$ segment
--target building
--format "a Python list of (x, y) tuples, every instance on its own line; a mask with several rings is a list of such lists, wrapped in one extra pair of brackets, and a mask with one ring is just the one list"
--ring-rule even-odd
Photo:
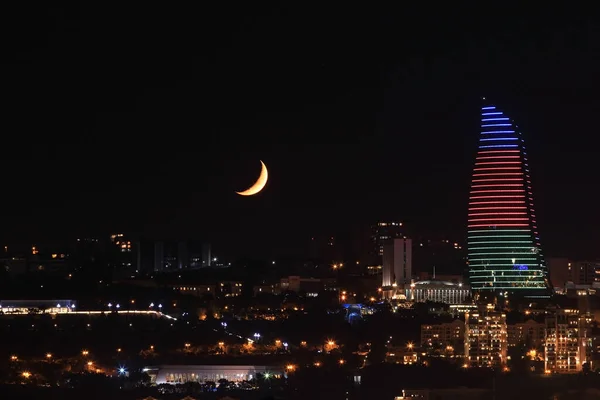
[(528, 320), (523, 323), (512, 324), (507, 326), (508, 346), (510, 347), (523, 346), (527, 346), (533, 349), (536, 349), (544, 345), (545, 337), (545, 323), (539, 323), (533, 320)]
[(570, 282), (576, 285), (591, 285), (595, 282), (600, 282), (600, 262), (594, 261), (577, 261), (562, 257), (549, 257), (547, 261), (549, 276), (553, 288), (558, 292), (564, 291), (566, 284)]
[(142, 370), (148, 373), (151, 378), (151, 382), (158, 385), (163, 384), (181, 384), (189, 382), (196, 382), (200, 383), (213, 382), (218, 383), (219, 380), (224, 379), (231, 382), (238, 382), (251, 380), (256, 378), (259, 373), (266, 378), (273, 377), (281, 377), (285, 375), (283, 368), (279, 367), (246, 365), (164, 365), (156, 367), (147, 367)]
[(408, 350), (404, 348), (388, 348), (385, 358), (385, 362), (389, 363), (393, 363), (406, 365), (410, 365), (417, 364), (418, 360), (418, 354), (416, 351)]
[(206, 243), (199, 243), (192, 241), (142, 241), (136, 246), (138, 249), (138, 271), (153, 272), (165, 272), (183, 270), (196, 269), (213, 266), (216, 260), (212, 257), (210, 244)]
[(591, 357), (593, 349), (593, 340), (591, 332), (591, 326), (592, 318), (586, 314), (574, 309), (557, 309), (556, 311), (547, 315), (545, 322), (546, 333), (545, 348), (545, 371), (552, 373), (576, 373), (581, 371), (584, 363), (591, 363)]
[(412, 278), (412, 240), (407, 238), (397, 238), (389, 240), (384, 246), (383, 259), (382, 287), (389, 287), (397, 285), (401, 287), (409, 286)]
[(459, 400), (477, 400), (494, 398), (493, 391), (489, 389), (469, 388), (462, 388), (444, 389), (403, 389), (401, 395), (394, 397), (394, 400)]
[(568, 265), (570, 274), (570, 278), (569, 280), (576, 284), (581, 285), (590, 285), (594, 283), (600, 281), (600, 271), (600, 263), (593, 261), (571, 261)]
[(421, 347), (429, 353), (439, 351), (446, 351), (446, 349), (450, 349), (458, 351), (462, 351), (464, 345), (465, 331), (465, 323), (458, 319), (457, 319), (450, 323), (446, 323), (429, 325), (421, 325)]
[(475, 162), (469, 200), (468, 223), (468, 256), (469, 274), (472, 290), (478, 292), (513, 293), (535, 298), (549, 296), (549, 285), (546, 266), (542, 252), (534, 207), (528, 159), (523, 140), (517, 126), (501, 110), (494, 106), (484, 106), (481, 115), (481, 132), (478, 151)]
[(371, 252), (371, 263), (377, 265), (381, 265), (384, 249), (384, 245), (392, 239), (404, 237), (403, 232), (403, 226), (402, 222), (379, 222), (371, 227), (371, 239), (372, 245)]
[(110, 240), (107, 255), (109, 263), (113, 270), (113, 277), (122, 278), (133, 276), (138, 270), (138, 262), (137, 260), (138, 252), (133, 244), (131, 238), (122, 233), (115, 233), (110, 236)]
[(318, 278), (295, 276), (289, 276), (280, 279), (280, 291), (290, 291), (298, 293), (302, 292), (310, 296), (316, 296), (319, 292), (323, 290), (327, 290), (325, 280)]
[(550, 282), (555, 291), (562, 292), (564, 289), (567, 282), (571, 281), (571, 267), (569, 259), (565, 257), (550, 257), (546, 260), (548, 269)]
[(469, 286), (461, 283), (456, 283), (448, 281), (436, 280), (428, 280), (424, 281), (419, 281), (411, 283), (410, 287), (406, 289), (406, 298), (412, 301), (421, 302), (431, 301), (449, 304), (462, 304), (467, 302), (471, 295)]
[(217, 285), (205, 284), (188, 284), (186, 285), (170, 285), (168, 286), (179, 293), (184, 295), (188, 295), (200, 297), (207, 296), (217, 297), (219, 294), (217, 290)]
[(22, 246), (16, 247), (10, 246), (4, 246), (3, 250), (0, 256), (0, 267), (7, 273), (11, 275), (29, 274), (38, 273), (58, 275), (66, 275), (71, 265), (71, 258), (66, 249), (53, 247), (33, 245), (34, 246)]
[(76, 308), (76, 302), (72, 300), (66, 300), (0, 300), (0, 314), (35, 314), (40, 313), (57, 314), (61, 314), (73, 312)]
[(481, 307), (480, 310), (465, 314), (465, 367), (504, 367), (507, 361), (507, 333), (506, 314), (495, 310), (491, 304), (486, 307)]

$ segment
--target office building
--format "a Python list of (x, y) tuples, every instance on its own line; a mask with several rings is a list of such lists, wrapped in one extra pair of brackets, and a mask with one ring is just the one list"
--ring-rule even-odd
[(395, 238), (390, 240), (384, 244), (383, 256), (382, 287), (398, 286), (402, 288), (409, 286), (412, 278), (412, 240), (405, 238)]
[(473, 291), (500, 294), (516, 293), (528, 297), (540, 297), (547, 298), (549, 294), (549, 284), (536, 219), (527, 153), (521, 134), (517, 127), (505, 113), (495, 106), (483, 106), (481, 114), (481, 132), (479, 142), (479, 147), (474, 166), (469, 202), (468, 221), (468, 259), (470, 282)]
[(371, 227), (371, 240), (370, 263), (376, 265), (381, 265), (385, 244), (393, 239), (404, 237), (403, 232), (403, 226), (402, 222), (379, 222)]

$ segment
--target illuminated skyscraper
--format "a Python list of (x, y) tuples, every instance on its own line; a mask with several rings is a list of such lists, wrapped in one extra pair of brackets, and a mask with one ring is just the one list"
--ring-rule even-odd
[(546, 267), (542, 253), (534, 208), (527, 154), (521, 134), (510, 118), (495, 106), (483, 106), (481, 114), (481, 132), (478, 151), (475, 163), (469, 200), (468, 223), (468, 257), (470, 282), (473, 291), (484, 292), (494, 291), (501, 295), (508, 293), (518, 293), (528, 297), (547, 297), (549, 293)]

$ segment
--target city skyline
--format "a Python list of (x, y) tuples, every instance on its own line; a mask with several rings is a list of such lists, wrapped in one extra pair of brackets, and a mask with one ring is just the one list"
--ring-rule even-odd
[[(429, 235), (465, 239), (464, 219), (477, 117), (473, 111), (482, 93), (507, 108), (523, 127), (532, 150), (530, 156), (537, 167), (532, 177), (537, 193), (537, 215), (547, 255), (593, 258), (600, 235), (595, 228), (600, 221), (592, 196), (573, 195), (595, 182), (598, 171), (593, 152), (598, 139), (589, 133), (600, 103), (596, 96), (600, 83), (596, 76), (598, 61), (582, 48), (565, 46), (567, 42), (587, 43), (586, 24), (534, 22), (509, 24), (499, 17), (487, 16), (484, 26), (462, 14), (451, 20), (428, 16), (429, 24), (398, 24), (384, 17), (365, 17), (374, 28), (364, 31), (344, 19), (334, 28), (330, 22), (338, 10), (326, 10), (318, 17), (305, 8), (274, 18), (253, 11), (251, 22), (236, 14), (199, 27), (191, 13), (169, 30), (132, 43), (121, 40), (148, 31), (163, 12), (152, 7), (142, 10), (125, 7), (110, 32), (100, 35), (107, 12), (82, 9), (40, 9), (29, 17), (37, 22), (19, 44), (8, 46), (2, 68), (11, 79), (3, 90), (5, 126), (13, 133), (5, 140), (7, 170), (4, 182), (7, 192), (0, 216), (5, 224), (1, 238), (27, 241), (123, 231), (198, 237), (235, 248), (238, 254), (265, 256), (271, 246), (296, 254), (305, 239), (318, 234), (340, 235), (356, 224), (369, 224), (379, 220), (402, 220)], [(256, 162), (262, 159), (269, 165), (270, 179), (264, 191), (254, 198), (237, 198), (234, 192), (256, 179)], [(38, 42), (35, 35), (48, 33), (52, 40)], [(311, 31), (304, 31), (307, 18), (313, 21)]]
[(148, 2), (35, 4), (12, 2), (3, 9), (0, 100), (3, 126), (0, 234), (0, 398), (114, 399), (320, 399), (581, 399), (600, 394), (600, 209), (597, 205), (600, 136), (593, 133), (600, 108), (600, 22), (594, 13), (535, 7), (484, 9), (462, 4), (386, 7), (381, 3), (298, 3)]

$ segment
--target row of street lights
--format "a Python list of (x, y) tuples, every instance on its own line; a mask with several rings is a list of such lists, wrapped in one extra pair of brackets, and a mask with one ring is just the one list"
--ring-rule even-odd
[[(107, 305), (107, 306), (110, 310), (113, 306), (113, 304), (110, 301)], [(116, 309), (120, 309), (121, 305), (118, 303), (114, 306)], [(150, 303), (149, 308), (154, 308), (155, 306), (154, 302)], [(158, 304), (157, 308), (162, 309), (163, 307), (163, 305), (162, 304)], [(135, 300), (131, 300), (131, 304), (135, 304)]]

